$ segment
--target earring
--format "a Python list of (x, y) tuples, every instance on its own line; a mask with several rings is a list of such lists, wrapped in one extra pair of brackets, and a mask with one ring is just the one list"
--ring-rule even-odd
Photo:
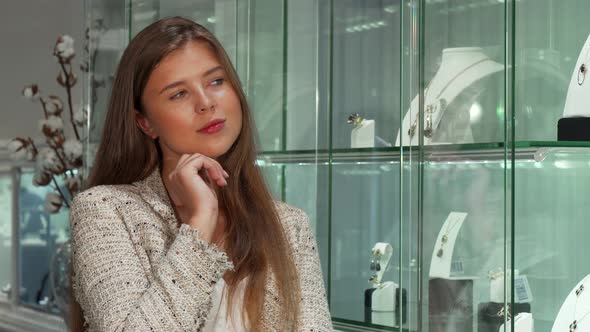
[(377, 282), (377, 277), (376, 275), (372, 275), (368, 280), (369, 284), (370, 283), (376, 284), (377, 283), (376, 280)]
[(381, 271), (381, 267), (379, 262), (374, 262), (376, 261), (372, 260), (370, 265), (370, 269), (371, 271), (375, 271), (376, 272)]
[(424, 129), (424, 136), (428, 138), (431, 138), (433, 134), (433, 130), (432, 115), (434, 112), (434, 108), (432, 105), (428, 105), (425, 110), (426, 116), (426, 125)]

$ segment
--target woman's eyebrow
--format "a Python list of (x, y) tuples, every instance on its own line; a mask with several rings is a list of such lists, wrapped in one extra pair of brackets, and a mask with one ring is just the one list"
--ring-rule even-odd
[[(161, 94), (167, 90), (170, 89), (174, 88), (185, 83), (184, 79), (179, 81), (176, 81), (164, 87), (159, 93), (160, 94)], [(223, 71), (223, 67), (220, 65), (206, 71), (203, 75), (205, 77), (210, 75), (218, 71)]]
[(223, 68), (220, 64), (219, 66), (217, 66), (213, 68), (206, 71), (203, 75), (204, 76), (208, 76), (217, 71), (222, 70), (223, 70)]
[(177, 87), (177, 86), (185, 84), (185, 81), (183, 80), (179, 81), (177, 81), (170, 84), (164, 87), (159, 93), (160, 94), (161, 94), (167, 90), (170, 89)]

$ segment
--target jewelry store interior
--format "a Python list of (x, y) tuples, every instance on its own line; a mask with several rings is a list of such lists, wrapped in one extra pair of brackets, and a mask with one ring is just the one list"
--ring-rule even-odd
[[(92, 41), (84, 56), (89, 68), (78, 79), (88, 117), (83, 140), (84, 174), (90, 169), (101, 134), (113, 77), (119, 59), (129, 40), (147, 25), (163, 17), (182, 15), (206, 26), (222, 41), (239, 75), (251, 107), (259, 137), (259, 164), (275, 197), (307, 212), (317, 241), (334, 331), (489, 332), (505, 331), (532, 332), (590, 331), (590, 261), (583, 258), (590, 250), (590, 226), (584, 226), (590, 213), (590, 0), (85, 0), (83, 25)], [(52, 214), (44, 211), (44, 198), (51, 188), (34, 186), (35, 163), (13, 163), (4, 157), (0, 173), (0, 331), (65, 331), (67, 326), (69, 234), (68, 209)]]

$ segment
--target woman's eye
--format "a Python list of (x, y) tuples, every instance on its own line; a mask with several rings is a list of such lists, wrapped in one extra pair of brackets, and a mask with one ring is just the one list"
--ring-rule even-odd
[(223, 77), (212, 81), (212, 85), (221, 85), (224, 81)]
[(186, 93), (186, 91), (181, 91), (177, 93), (170, 97), (171, 100), (178, 99), (182, 98)]

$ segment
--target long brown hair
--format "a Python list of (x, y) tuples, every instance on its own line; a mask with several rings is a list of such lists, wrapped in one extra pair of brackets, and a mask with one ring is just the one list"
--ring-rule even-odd
[[(208, 42), (215, 52), (240, 100), (243, 118), (241, 131), (235, 143), (218, 161), (231, 175), (226, 186), (218, 196), (219, 204), (226, 211), (227, 223), (225, 238), (228, 244), (227, 252), (234, 262), (234, 271), (228, 274), (228, 306), (232, 305), (238, 282), (247, 277), (242, 318), (247, 317), (253, 331), (261, 330), (266, 281), (272, 272), (279, 291), (283, 326), (280, 330), (294, 330), (297, 323), (299, 308), (299, 285), (296, 270), (286, 236), (274, 206), (273, 199), (255, 162), (256, 158), (255, 132), (247, 102), (236, 72), (226, 52), (214, 35), (202, 26), (190, 20), (179, 17), (174, 17), (160, 20), (150, 25), (134, 37), (122, 55), (115, 78), (100, 144), (88, 182), (87, 187), (102, 185), (129, 184), (145, 178), (159, 166), (161, 158), (158, 144), (140, 130), (135, 121), (135, 109), (142, 113), (141, 96), (151, 73), (160, 61), (169, 54), (185, 46), (188, 42), (200, 40)], [(71, 315), (73, 331), (82, 331), (84, 321), (80, 306), (72, 299)]]

